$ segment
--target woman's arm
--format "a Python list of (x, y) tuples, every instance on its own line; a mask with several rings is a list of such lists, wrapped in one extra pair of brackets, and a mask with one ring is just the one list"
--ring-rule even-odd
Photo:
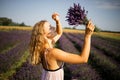
[(85, 34), (83, 47), (82, 52), (80, 56), (82, 56), (85, 61), (86, 62), (87, 62), (89, 57), (90, 51), (91, 41), (91, 37), (93, 33), (95, 27), (94, 26), (91, 20), (90, 20), (87, 26), (86, 27)]
[(52, 19), (55, 20), (56, 24), (56, 31), (57, 35), (53, 38), (55, 42), (60, 38), (63, 32), (61, 24), (59, 17), (59, 14), (58, 13), (54, 13), (52, 16)]
[(90, 20), (87, 26), (85, 31), (85, 35), (83, 47), (82, 51), (79, 55), (77, 54), (76, 54), (65, 52), (59, 49), (52, 49), (51, 51), (51, 55), (57, 60), (64, 61), (62, 62), (75, 63), (73, 64), (78, 63), (86, 63), (88, 60), (90, 52), (91, 37), (91, 36), (93, 33), (95, 27), (94, 26)]

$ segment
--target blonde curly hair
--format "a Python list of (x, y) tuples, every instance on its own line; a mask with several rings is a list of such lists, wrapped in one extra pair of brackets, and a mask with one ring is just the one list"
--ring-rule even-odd
[(37, 64), (41, 62), (41, 53), (45, 52), (44, 51), (44, 49), (46, 41), (44, 37), (44, 26), (45, 22), (48, 22), (45, 20), (43, 20), (39, 22), (34, 25), (31, 36), (30, 45), (29, 43), (30, 47), (29, 45), (30, 49), (29, 47), (31, 55), (31, 63), (36, 65)]

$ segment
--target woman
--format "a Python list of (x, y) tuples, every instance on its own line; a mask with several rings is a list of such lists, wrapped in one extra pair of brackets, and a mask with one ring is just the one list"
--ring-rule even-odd
[(86, 27), (85, 34), (84, 43), (82, 51), (79, 55), (71, 53), (66, 52), (56, 48), (53, 48), (53, 44), (61, 37), (62, 33), (63, 33), (61, 24), (60, 22), (58, 13), (54, 13), (52, 16), (52, 18), (56, 23), (56, 31), (57, 35), (56, 36), (52, 36), (50, 35), (51, 31), (51, 27), (49, 22), (44, 20), (37, 23), (35, 25), (33, 28), (31, 38), (30, 44), (30, 48), (31, 58), (32, 64), (36, 65), (40, 63), (41, 63), (43, 67), (42, 80), (62, 80), (64, 79), (63, 62), (75, 64), (84, 63), (86, 63), (88, 60), (89, 55), (90, 51), (91, 35), (92, 35), (94, 30), (94, 26), (92, 22), (90, 20), (87, 26)]

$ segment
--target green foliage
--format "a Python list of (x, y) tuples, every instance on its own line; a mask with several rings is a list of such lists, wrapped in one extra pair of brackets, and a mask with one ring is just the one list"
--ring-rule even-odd
[(12, 19), (10, 19), (6, 17), (0, 17), (0, 26), (26, 26), (24, 22), (20, 23), (13, 22)]
[(102, 30), (95, 25), (95, 27), (94, 31), (96, 32), (100, 32)]
[(19, 26), (25, 26), (25, 23), (23, 21), (20, 25), (19, 23)]
[(11, 23), (12, 23), (12, 20), (5, 17), (1, 17), (0, 20), (0, 25), (7, 26)]
[(71, 27), (64, 27), (64, 29), (71, 29)]

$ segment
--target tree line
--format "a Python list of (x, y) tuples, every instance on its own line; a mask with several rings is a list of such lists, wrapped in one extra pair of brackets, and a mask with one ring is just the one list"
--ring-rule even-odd
[(15, 22), (12, 21), (12, 19), (5, 17), (0, 17), (0, 26), (28, 26), (23, 22), (19, 23)]

